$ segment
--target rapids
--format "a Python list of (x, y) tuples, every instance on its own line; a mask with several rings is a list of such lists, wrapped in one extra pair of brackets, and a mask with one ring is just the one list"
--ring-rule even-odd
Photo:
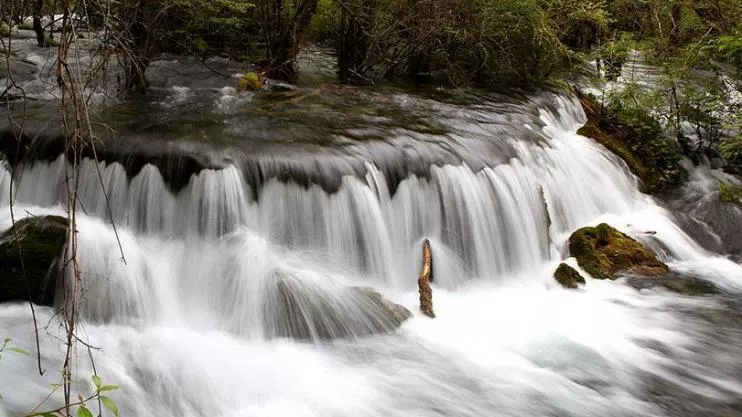
[[(356, 151), (350, 170), (348, 158), (315, 161), (303, 169), (320, 168), (319, 177), (338, 184), (332, 188), (311, 179), (305, 185), (271, 174), (255, 182), (237, 156), (222, 169), (202, 169), (173, 190), (155, 165), (146, 164), (133, 174), (118, 162), (84, 160), (79, 173), (79, 251), (85, 289), (82, 330), (91, 346), (97, 374), (122, 388), (111, 394), (126, 416), (600, 416), (742, 414), (742, 363), (742, 317), (739, 313), (742, 266), (702, 248), (676, 224), (674, 215), (638, 190), (637, 181), (621, 160), (594, 142), (574, 133), (586, 118), (574, 98), (544, 93), (530, 119), (507, 120), (507, 132), (486, 122), (498, 119), (491, 109), (462, 106), (445, 122), (455, 132), (450, 146), (434, 138), (409, 140), (387, 152), (396, 163), (382, 167), (379, 152), (368, 158)], [(550, 276), (566, 255), (565, 241), (573, 229), (606, 221), (654, 248), (672, 268), (711, 282), (723, 291), (719, 296), (689, 297), (659, 289), (637, 290), (622, 282), (589, 281), (582, 291), (564, 291)], [(38, 308), (44, 376), (38, 376), (33, 358), (8, 354), (0, 360), (0, 415), (11, 417), (30, 412), (58, 381), (63, 351), (56, 337), (60, 331), (51, 309)], [(330, 341), (298, 341), (277, 336), (273, 306), (276, 275), (288, 276), (308, 291), (331, 299), (348, 318), (341, 324), (353, 337)], [(394, 333), (368, 336), (365, 331), (379, 317), (342, 290), (349, 286), (372, 286), (416, 313), (416, 279), (421, 241), (431, 239), (434, 261), (434, 305), (438, 316), (434, 321), (418, 313)], [(20, 165), (13, 183), (14, 217), (63, 212), (64, 178), (73, 175), (62, 157)], [(35, 353), (29, 307), (23, 304), (0, 305), (0, 329), (18, 345)], [(10, 226), (10, 166), (0, 168), (0, 230)], [(76, 390), (88, 393), (92, 371), (86, 348), (77, 346)], [(400, 167), (409, 158), (426, 169), (400, 174)], [(59, 407), (60, 396), (53, 395), (44, 408)], [(109, 222), (117, 225), (118, 239)]]

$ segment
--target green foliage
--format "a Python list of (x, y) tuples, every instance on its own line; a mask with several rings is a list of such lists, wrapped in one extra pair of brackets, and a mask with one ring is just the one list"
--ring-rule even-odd
[(740, 161), (742, 164), (742, 133), (738, 133), (735, 135), (723, 138), (720, 142), (719, 146), (719, 150), (722, 156), (726, 159), (730, 161)]
[(473, 81), (478, 84), (494, 87), (501, 87), (542, 82), (559, 69), (566, 67), (568, 60), (567, 50), (558, 38), (538, 0), (507, 0), (501, 1), (479, 0), (468, 0), (457, 4), (447, 4), (442, 13), (431, 18), (429, 36), (422, 53), (409, 56), (417, 60), (421, 54), (428, 62), (432, 71), (443, 71), (452, 84), (461, 84)]
[(721, 202), (729, 204), (742, 204), (742, 188), (736, 186), (731, 184), (723, 182), (719, 184), (719, 198)]
[(738, 34), (733, 34), (729, 35), (723, 35), (715, 39), (715, 56), (720, 59), (730, 63), (735, 66), (736, 74), (738, 78), (742, 77), (742, 36)]
[(622, 143), (633, 157), (641, 162), (641, 166), (636, 173), (643, 181), (647, 191), (653, 192), (679, 185), (687, 179), (687, 173), (680, 164), (682, 157), (679, 147), (673, 139), (667, 137), (657, 117), (648, 111), (653, 107), (647, 103), (646, 97), (642, 95), (642, 91), (635, 83), (629, 83), (625, 89), (612, 92), (609, 96), (609, 103), (605, 111), (607, 119), (614, 121), (618, 125), (629, 129), (623, 136)]
[(2, 345), (0, 345), (0, 359), (2, 356), (1, 354), (7, 350), (7, 351), (22, 355), (30, 355), (29, 352), (19, 347), (12, 345), (12, 338), (6, 337), (4, 340)]
[(0, 22), (0, 37), (8, 37), (12, 34), (11, 29), (8, 25), (8, 24), (4, 22)]
[(542, 0), (541, 4), (548, 14), (550, 22), (560, 40), (565, 44), (571, 47), (586, 49), (595, 44), (608, 32), (610, 20), (606, 7), (606, 0)]
[[(81, 395), (74, 403), (69, 404), (70, 407), (76, 407), (75, 417), (92, 417), (95, 415), (103, 415), (100, 413), (94, 414), (88, 406), (89, 401), (95, 403), (99, 401), (101, 405), (111, 412), (115, 417), (120, 417), (120, 413), (117, 404), (109, 397), (102, 394), (104, 392), (108, 392), (116, 390), (120, 387), (116, 385), (108, 385), (104, 384), (100, 376), (93, 374), (91, 379), (95, 387), (94, 391), (84, 399)], [(24, 416), (26, 417), (66, 417), (65, 411), (66, 405), (53, 410), (37, 412)], [(54, 384), (52, 387), (54, 392), (62, 387), (62, 384)]]
[(308, 29), (307, 37), (312, 41), (322, 44), (331, 45), (336, 41), (338, 29), (340, 25), (340, 21), (341, 9), (334, 0), (318, 0), (317, 10)]

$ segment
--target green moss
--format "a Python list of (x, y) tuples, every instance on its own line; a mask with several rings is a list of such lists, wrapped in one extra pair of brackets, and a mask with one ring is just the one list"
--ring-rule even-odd
[(249, 72), (242, 76), (239, 81), (237, 88), (238, 91), (255, 91), (259, 90), (263, 88), (263, 77), (256, 72)]
[(554, 273), (554, 277), (557, 282), (561, 284), (564, 288), (574, 289), (578, 288), (580, 284), (585, 284), (584, 278), (575, 269), (564, 263), (561, 263), (558, 267)]
[(731, 184), (725, 183), (719, 183), (719, 198), (721, 202), (729, 204), (742, 204), (742, 188)]
[(663, 274), (669, 271), (668, 266), (658, 260), (654, 254), (640, 243), (612, 227), (604, 223), (594, 227), (587, 227), (579, 229), (570, 236), (569, 241), (570, 255), (575, 257), (580, 267), (594, 277), (600, 279), (614, 279), (617, 273), (621, 271), (628, 271), (646, 275), (656, 275)]
[(13, 227), (0, 235), (0, 302), (23, 300), (27, 300), (29, 295), (35, 303), (43, 305), (53, 305), (57, 274), (52, 270), (56, 260), (60, 257), (66, 244), (68, 223), (67, 219), (56, 216), (45, 217), (30, 217), (17, 221)]

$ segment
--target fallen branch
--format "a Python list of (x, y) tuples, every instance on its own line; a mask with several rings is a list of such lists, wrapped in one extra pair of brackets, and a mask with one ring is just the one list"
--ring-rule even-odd
[(432, 318), (435, 318), (435, 314), (433, 310), (432, 299), (432, 290), (430, 283), (432, 280), (432, 256), (430, 244), (428, 238), (423, 242), (422, 265), (422, 269), (419, 276), (418, 281), (420, 300), (420, 310), (426, 315)]

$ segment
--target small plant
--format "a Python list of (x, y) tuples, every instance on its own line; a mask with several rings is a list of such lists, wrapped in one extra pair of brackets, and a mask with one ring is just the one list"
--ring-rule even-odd
[(238, 91), (256, 91), (262, 89), (263, 85), (264, 79), (260, 73), (254, 72), (249, 72), (242, 76), (239, 80), (237, 88)]
[(29, 355), (29, 352), (19, 347), (13, 346), (12, 345), (12, 339), (8, 337), (6, 338), (5, 338), (3, 343), (0, 347), (0, 358), (2, 358), (2, 353), (6, 351), (6, 350), (12, 352), (23, 355)]
[(8, 25), (8, 24), (4, 22), (0, 22), (0, 37), (10, 37), (11, 33), (12, 33), (11, 29)]
[[(102, 394), (108, 392), (117, 390), (119, 387), (116, 385), (104, 384), (102, 380), (99, 376), (94, 374), (92, 377), (92, 381), (96, 389), (86, 398), (79, 396), (77, 401), (69, 404), (69, 407), (76, 407), (75, 417), (92, 417), (95, 415), (87, 404), (91, 402), (98, 402), (101, 406), (106, 408), (110, 413), (116, 417), (120, 417), (120, 412), (115, 402), (109, 397)], [(53, 410), (39, 412), (35, 410), (24, 417), (61, 417), (65, 416), (65, 410), (67, 406), (63, 406)], [(56, 384), (52, 386), (52, 392), (56, 391), (64, 386), (64, 384)], [(100, 412), (96, 415), (101, 416)]]
[[(19, 347), (11, 345), (12, 339), (6, 336), (3, 343), (0, 347), (0, 360), (2, 357), (3, 352), (7, 351), (22, 355), (31, 355), (27, 351)], [(0, 395), (0, 399), (2, 399), (2, 395)]]

